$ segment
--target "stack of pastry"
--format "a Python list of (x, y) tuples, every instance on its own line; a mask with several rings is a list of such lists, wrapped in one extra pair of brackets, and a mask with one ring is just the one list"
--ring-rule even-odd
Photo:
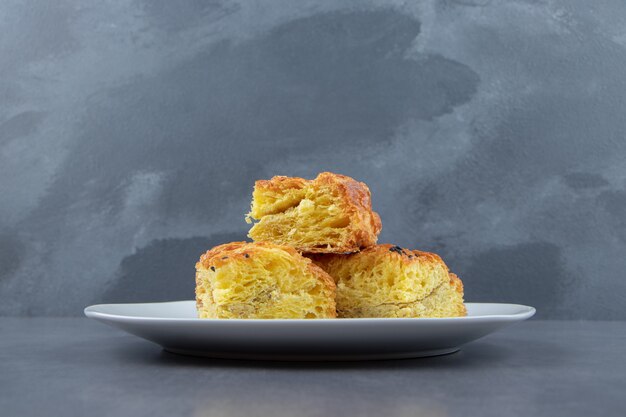
[(370, 191), (366, 185), (346, 176), (325, 172), (313, 180), (279, 176), (255, 182), (251, 210), (246, 219), (252, 226), (248, 235), (254, 242), (234, 242), (218, 246), (204, 253), (196, 265), (196, 299), (199, 318), (278, 318), (447, 317), (465, 316), (466, 312), (463, 302), (463, 285), (459, 278), (451, 273), (438, 255), (388, 244), (375, 244), (382, 226), (379, 215), (372, 211)]

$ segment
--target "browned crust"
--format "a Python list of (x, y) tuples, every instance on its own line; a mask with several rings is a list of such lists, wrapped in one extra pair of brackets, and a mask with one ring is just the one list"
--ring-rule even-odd
[(306, 263), (309, 271), (331, 289), (335, 289), (335, 282), (323, 269), (316, 265), (309, 259), (303, 256), (293, 248), (288, 246), (278, 245), (268, 242), (249, 242), (242, 241), (238, 242), (232, 242), (216, 246), (204, 253), (196, 264), (196, 270), (207, 269), (212, 267), (218, 268), (234, 260), (240, 261), (261, 255), (264, 248), (269, 249), (281, 250), (287, 253), (293, 257), (295, 262)]
[(257, 180), (255, 183), (255, 188), (260, 189), (266, 189), (274, 191), (281, 191), (287, 189), (300, 189), (305, 187), (310, 181), (299, 177), (275, 176), (268, 180)]
[[(450, 272), (449, 275), (450, 280), (449, 282), (451, 287), (463, 298), (464, 294), (464, 287), (462, 282), (460, 278), (455, 274)], [(467, 316), (467, 309), (464, 303), (459, 303), (458, 310), (458, 314), (461, 316)]]
[[(354, 234), (352, 240), (345, 242), (344, 247), (338, 249), (338, 251), (345, 252), (357, 251), (361, 248), (371, 246), (376, 244), (378, 235), (382, 229), (382, 223), (379, 215), (372, 210), (371, 195), (369, 188), (365, 183), (357, 181), (350, 177), (329, 172), (321, 172), (313, 182), (314, 187), (326, 184), (337, 189), (344, 197), (344, 210), (349, 213), (352, 220), (351, 224)], [(324, 253), (324, 249), (313, 252)]]
[(348, 239), (331, 248), (325, 247), (296, 247), (300, 251), (310, 253), (346, 253), (355, 252), (362, 248), (376, 244), (377, 238), (382, 228), (382, 223), (379, 215), (372, 210), (371, 199), (371, 192), (365, 183), (357, 181), (350, 177), (329, 172), (322, 172), (313, 181), (297, 177), (275, 176), (269, 180), (259, 180), (255, 182), (255, 188), (276, 191), (282, 191), (286, 189), (300, 189), (311, 186), (314, 190), (323, 187), (328, 187), (337, 192), (341, 197), (341, 208), (349, 216), (351, 232)]
[[(448, 268), (440, 256), (434, 253), (417, 250), (413, 250), (402, 248), (396, 245), (388, 244), (377, 244), (367, 247), (359, 252), (348, 254), (312, 254), (307, 256), (317, 264), (322, 266), (331, 262), (337, 259), (346, 260), (346, 259), (357, 260), (362, 257), (379, 257), (384, 256), (400, 258), (403, 263), (408, 264), (415, 262), (421, 262), (438, 263), (444, 266), (448, 271)], [(455, 278), (460, 281), (459, 277)]]
[(450, 281), (450, 286), (454, 288), (455, 291), (461, 294), (465, 293), (464, 292), (464, 289), (463, 284), (459, 277), (455, 274), (453, 273), (449, 273)]

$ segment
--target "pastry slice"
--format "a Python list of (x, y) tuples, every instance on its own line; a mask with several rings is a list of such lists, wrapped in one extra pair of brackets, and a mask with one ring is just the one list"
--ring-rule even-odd
[(350, 255), (310, 255), (311, 259), (331, 276), (335, 280), (337, 287), (337, 317), (349, 318), (366, 317), (454, 317), (467, 315), (463, 300), (463, 286), (461, 280), (455, 275), (450, 273), (446, 265), (438, 255), (431, 253), (405, 249), (387, 244), (379, 244)]
[(251, 208), (246, 220), (250, 223), (255, 222), (247, 235), (255, 241), (267, 241), (282, 245), (289, 245), (302, 252), (313, 253), (349, 253), (374, 244), (381, 229), (381, 222), (378, 214), (372, 211), (370, 193), (367, 185), (346, 176), (325, 172), (319, 174), (313, 181), (295, 177), (276, 176), (269, 180), (260, 180), (255, 183)]
[(336, 314), (335, 305), (335, 284), (331, 277), (320, 268), (291, 248), (268, 243), (233, 242), (215, 247), (202, 255), (196, 266), (196, 301), (199, 318), (284, 319), (335, 318)]

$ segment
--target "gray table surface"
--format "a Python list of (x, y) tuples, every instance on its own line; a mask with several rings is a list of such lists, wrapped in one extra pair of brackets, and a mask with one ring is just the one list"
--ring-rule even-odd
[(447, 356), (409, 360), (321, 363), (236, 361), (185, 357), (164, 352), (157, 346), (96, 322), (75, 318), (0, 318), (0, 415), (5, 416), (213, 416), (327, 416), (350, 415), (369, 416), (626, 416), (626, 322), (593, 322), (531, 321), (519, 324), (465, 346), (460, 352)]

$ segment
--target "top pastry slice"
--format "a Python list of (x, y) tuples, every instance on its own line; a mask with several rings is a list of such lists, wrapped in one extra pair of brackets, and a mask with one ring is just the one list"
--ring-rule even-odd
[(256, 220), (248, 235), (255, 241), (266, 241), (282, 245), (289, 245), (302, 252), (313, 253), (350, 253), (375, 244), (382, 226), (379, 215), (372, 211), (370, 191), (366, 184), (357, 181), (349, 177), (328, 172), (322, 172), (313, 181), (295, 177), (276, 176), (269, 180), (256, 180), (251, 210), (246, 219), (250, 223)]

